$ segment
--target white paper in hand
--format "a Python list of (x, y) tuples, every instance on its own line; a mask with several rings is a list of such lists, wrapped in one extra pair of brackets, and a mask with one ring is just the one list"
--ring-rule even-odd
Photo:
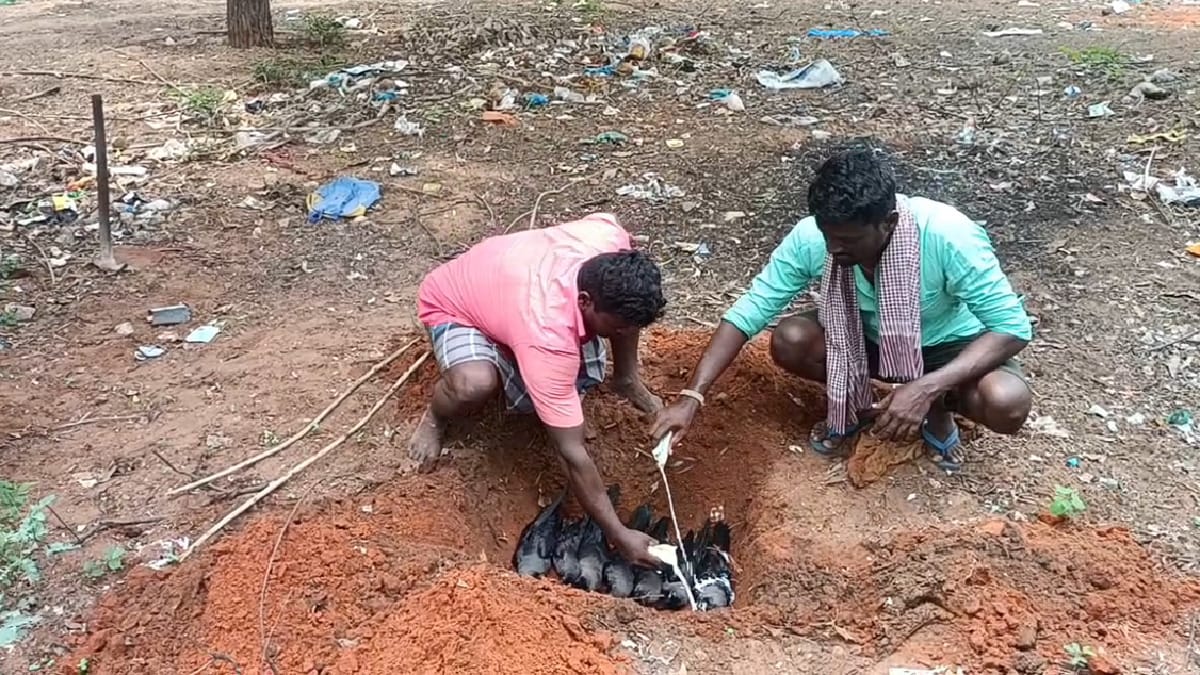
[(668, 431), (662, 438), (652, 451), (652, 455), (659, 467), (665, 467), (668, 457), (669, 459), (672, 437), (672, 432)]

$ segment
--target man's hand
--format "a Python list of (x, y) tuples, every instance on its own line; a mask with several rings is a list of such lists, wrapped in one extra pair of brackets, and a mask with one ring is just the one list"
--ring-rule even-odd
[(656, 415), (651, 427), (651, 438), (657, 441), (670, 431), (673, 435), (672, 444), (679, 442), (686, 434), (699, 408), (699, 402), (689, 397), (682, 397), (669, 406), (659, 411)]
[(635, 565), (654, 568), (659, 565), (660, 561), (649, 553), (649, 546), (659, 543), (646, 533), (622, 526), (621, 531), (609, 538), (616, 550), (622, 558)]
[(872, 435), (885, 440), (900, 441), (912, 441), (919, 437), (922, 426), (932, 404), (940, 393), (935, 388), (919, 379), (906, 384), (884, 384), (891, 389), (881, 401), (873, 405), (873, 410), (878, 412), (872, 427)]
[(627, 379), (615, 379), (611, 387), (614, 393), (630, 402), (640, 411), (646, 413), (655, 413), (663, 408), (663, 401), (647, 389), (638, 376)]

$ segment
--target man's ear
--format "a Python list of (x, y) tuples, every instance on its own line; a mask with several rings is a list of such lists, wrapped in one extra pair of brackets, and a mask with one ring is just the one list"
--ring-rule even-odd
[(899, 215), (898, 211), (894, 210), (888, 214), (883, 223), (883, 228), (886, 233), (891, 233), (899, 222)]
[(578, 305), (580, 310), (584, 311), (592, 307), (594, 303), (589, 293), (585, 291), (581, 291), (578, 296)]

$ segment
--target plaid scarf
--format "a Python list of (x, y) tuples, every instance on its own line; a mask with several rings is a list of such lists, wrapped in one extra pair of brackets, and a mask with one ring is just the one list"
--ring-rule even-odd
[[(879, 367), (881, 379), (906, 383), (916, 379), (923, 373), (920, 314), (920, 250), (919, 233), (906, 197), (897, 195), (898, 221), (875, 272), (880, 322)], [(820, 291), (819, 319), (825, 333), (828, 408), (826, 422), (828, 431), (833, 434), (845, 434), (858, 424), (858, 411), (872, 406), (869, 367), (853, 268), (836, 266), (831, 256), (827, 255)]]

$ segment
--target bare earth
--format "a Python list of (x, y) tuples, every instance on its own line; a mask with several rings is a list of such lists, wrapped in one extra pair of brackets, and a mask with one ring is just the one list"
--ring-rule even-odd
[[(737, 376), (673, 485), (690, 523), (719, 502), (743, 528), (744, 598), (730, 614), (689, 621), (573, 596), (554, 611), (614, 637), (565, 668), (604, 673), (607, 661), (641, 672), (886, 672), (888, 666), (964, 665), (972, 672), (1058, 672), (1067, 642), (1090, 644), (1129, 672), (1199, 673), (1193, 578), (1200, 570), (1200, 442), (1165, 421), (1177, 409), (1200, 415), (1200, 259), (1185, 250), (1200, 241), (1200, 212), (1128, 190), (1122, 169), (1164, 178), (1181, 168), (1200, 173), (1199, 6), (1148, 0), (1122, 15), (1103, 15), (1100, 3), (674, 3), (275, 3), (279, 50), (234, 51), (222, 45), (223, 3), (22, 2), (0, 8), (0, 165), (40, 156), (40, 165), (0, 192), (0, 257), (20, 256), (0, 301), (37, 309), (32, 321), (0, 326), (0, 478), (34, 484), (34, 496), (56, 495), (50, 542), (66, 542), (101, 525), (79, 550), (40, 559), (46, 578), (11, 595), (31, 598), (41, 625), (0, 659), (5, 674), (43, 666), (73, 669), (83, 648), (104, 672), (233, 672), (216, 645), (171, 646), (160, 660), (134, 665), (139, 646), (94, 640), (97, 624), (162, 643), (172, 624), (120, 619), (123, 603), (143, 608), (162, 589), (220, 577), (220, 558), (254, 560), (242, 598), (254, 610), (274, 537), (299, 499), (306, 522), (328, 516), (351, 532), (380, 499), (464, 516), (411, 536), (447, 547), (404, 593), (437, 593), (447, 566), (491, 561), (478, 583), (513, 584), (502, 573), (521, 527), (561, 479), (540, 435), (526, 428), (511, 438), (493, 418), (455, 438), (451, 459), (430, 477), (412, 477), (402, 451), (422, 398), (416, 385), (344, 445), (232, 525), (221, 555), (201, 555), (151, 583), (139, 564), (157, 557), (160, 541), (197, 536), (247, 496), (356, 422), (404, 367), (364, 385), (305, 443), (205, 489), (172, 498), (166, 490), (230, 465), (292, 434), (384, 355), (416, 335), (415, 286), (425, 271), (487, 235), (613, 210), (662, 263), (669, 287), (668, 327), (647, 344), (645, 360), (660, 394), (678, 387), (711, 326), (805, 209), (805, 189), (814, 164), (841, 143), (868, 143), (891, 154), (906, 192), (948, 201), (983, 222), (1038, 324), (1038, 337), (1021, 357), (1036, 386), (1035, 421), (1013, 439), (984, 434), (969, 444), (969, 468), (953, 478), (918, 460), (859, 490), (846, 483), (839, 467), (791, 450), (819, 412), (820, 396), (753, 363)], [(87, 265), (95, 249), (95, 188), (85, 185), (78, 221), (12, 226), (23, 202), (60, 191), (83, 174), (77, 150), (91, 141), (90, 95), (103, 93), (116, 164), (143, 164), (149, 178), (122, 188), (176, 205), (163, 216), (119, 226), (117, 258), (130, 268), (113, 276)], [(960, 628), (973, 613), (953, 588), (979, 581), (954, 550), (987, 558), (997, 579), (1022, 548), (1042, 577), (1023, 594), (1055, 593), (1094, 565), (1121, 579), (1150, 572), (1119, 596), (1179, 595), (1152, 631), (1145, 619), (1155, 608), (1117, 604), (1087, 620), (1039, 606), (1001, 630)], [(596, 100), (516, 111), (517, 126), (485, 122), (470, 100), (497, 101), (505, 87), (553, 96), (555, 77), (580, 73), (603, 54), (603, 34), (618, 37), (650, 25), (680, 36), (699, 25), (710, 37), (684, 49), (694, 67), (657, 61), (659, 78), (599, 77), (570, 85)], [(296, 93), (303, 82), (269, 82), (272, 63), (320, 77), (334, 66), (408, 59), (399, 106), (425, 133), (407, 136), (354, 97)], [(598, 462), (637, 501), (653, 492), (644, 429), (634, 415), (606, 396), (589, 404), (599, 419)], [(277, 672), (409, 672), (364, 647), (356, 661), (323, 667), (304, 645), (348, 637), (283, 631), (274, 638), (275, 657), (227, 653), (246, 674), (289, 663)], [(338, 174), (379, 181), (383, 200), (365, 219), (306, 223), (305, 196)], [(833, 62), (847, 82), (829, 90), (769, 92), (754, 79), (762, 67), (783, 71), (819, 57)], [(307, 590), (332, 581), (303, 573), (356, 554), (325, 541), (284, 544), (288, 573)], [(1034, 524), (1059, 485), (1078, 489), (1088, 509), (1061, 541)], [(363, 18), (344, 46), (319, 48), (288, 15), (315, 12)], [(892, 603), (936, 571), (943, 602), (904, 629), (884, 618)], [(305, 125), (341, 129), (331, 143), (294, 129), (244, 153), (231, 149), (237, 128)], [(657, 201), (616, 194), (651, 171), (684, 194)], [(131, 551), (125, 571), (90, 580), (82, 567), (117, 544)], [(1163, 101), (1130, 99), (1130, 88), (1162, 68), (1175, 72)], [(147, 309), (180, 303), (192, 307), (194, 321), (171, 329), (148, 325)], [(824, 40), (803, 37), (810, 27), (887, 29), (889, 37)], [(201, 120), (185, 102), (207, 86), (219, 89), (214, 120)], [(146, 156), (171, 138), (193, 146), (187, 162)], [(1026, 660), (1012, 644), (1026, 621), (1043, 637)], [(984, 542), (976, 525), (994, 517), (996, 536), (1022, 538), (1017, 548)], [(212, 321), (222, 332), (207, 346), (175, 340)], [(731, 113), (708, 92), (736, 89), (746, 110)], [(278, 91), (291, 98), (258, 114), (243, 105)], [(580, 143), (609, 130), (627, 135), (624, 146)], [(984, 30), (1042, 28), (1037, 36), (985, 37)], [(1112, 590), (1090, 577), (1069, 598)], [(167, 353), (139, 363), (133, 351), (158, 343)], [(1105, 100), (1116, 114), (1090, 120), (1086, 107)], [(243, 618), (223, 613), (215, 625), (232, 632)], [(394, 515), (371, 532), (413, 525)], [(817, 118), (813, 125), (777, 125), (788, 116)], [(417, 176), (389, 176), (392, 163), (416, 170)], [(444, 672), (485, 667), (443, 660)], [(448, 496), (426, 504), (413, 490)], [(538, 594), (574, 593), (543, 584)]]

